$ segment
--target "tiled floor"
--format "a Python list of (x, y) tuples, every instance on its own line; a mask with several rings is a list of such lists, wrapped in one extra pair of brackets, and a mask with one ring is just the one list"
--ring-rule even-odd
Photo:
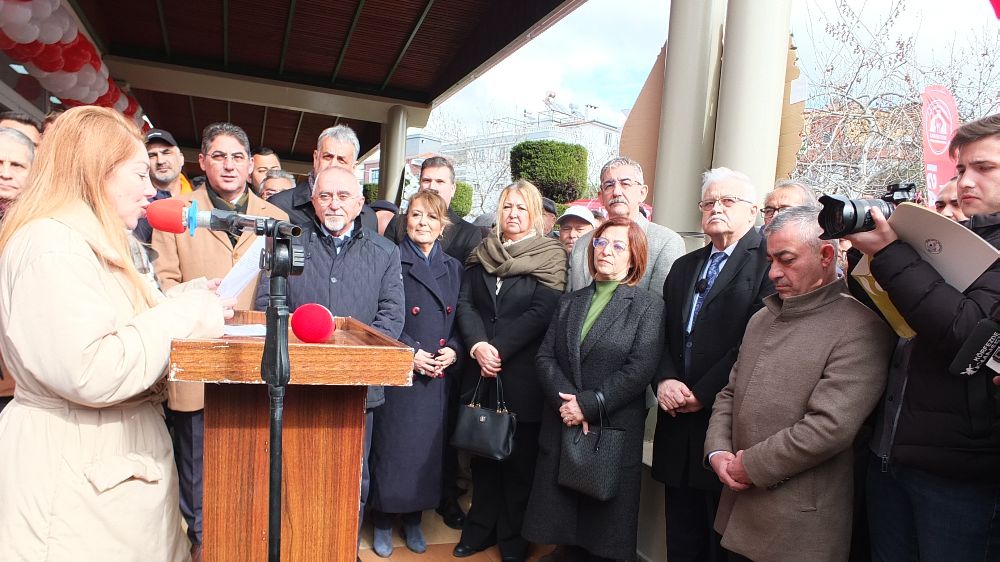
[[(371, 526), (367, 524), (363, 530), (360, 557), (363, 562), (403, 562), (407, 561), (420, 562), (455, 562), (459, 560), (470, 562), (501, 562), (501, 556), (497, 548), (493, 547), (475, 555), (460, 559), (452, 557), (452, 551), (460, 536), (460, 531), (451, 529), (445, 526), (440, 516), (433, 511), (424, 512), (422, 524), (428, 548), (424, 554), (416, 554), (407, 549), (398, 524), (394, 530), (393, 540), (394, 548), (391, 558), (381, 558), (371, 550), (372, 532)], [(535, 561), (551, 551), (553, 547), (535, 545), (528, 561)]]

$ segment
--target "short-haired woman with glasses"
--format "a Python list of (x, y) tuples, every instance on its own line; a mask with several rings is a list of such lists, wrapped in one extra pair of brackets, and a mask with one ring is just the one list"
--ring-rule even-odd
[[(538, 373), (544, 400), (537, 467), (524, 525), (524, 536), (533, 542), (560, 545), (541, 560), (547, 562), (630, 560), (636, 557), (642, 448), (646, 410), (644, 398), (664, 346), (664, 302), (658, 295), (635, 286), (646, 272), (647, 242), (641, 228), (626, 217), (613, 217), (596, 229), (588, 253), (588, 264), (595, 282), (588, 287), (563, 296), (537, 355)], [(618, 495), (607, 501), (600, 501), (557, 484), (562, 431), (581, 425), (588, 432), (600, 422), (598, 391), (603, 398), (608, 426), (625, 429), (625, 455), (619, 460), (621, 468)]]

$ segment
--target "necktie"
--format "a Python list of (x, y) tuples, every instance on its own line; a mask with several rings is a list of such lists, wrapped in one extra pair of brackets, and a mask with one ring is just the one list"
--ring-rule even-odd
[(347, 241), (347, 237), (333, 237), (333, 243), (335, 247), (336, 255), (340, 253)]
[(721, 269), (722, 260), (727, 256), (724, 252), (716, 252), (710, 256), (709, 264), (707, 270), (705, 279), (706, 283), (704, 291), (697, 294), (697, 299), (692, 317), (692, 326), (696, 319), (705, 298), (712, 287)]

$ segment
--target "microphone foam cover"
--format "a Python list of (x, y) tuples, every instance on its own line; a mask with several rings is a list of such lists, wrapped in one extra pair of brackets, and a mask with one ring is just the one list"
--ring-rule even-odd
[(183, 200), (172, 198), (168, 198), (152, 202), (146, 209), (146, 216), (150, 226), (157, 230), (178, 234), (185, 232), (185, 227), (182, 219), (186, 205)]
[(308, 343), (323, 343), (330, 339), (336, 328), (333, 315), (325, 306), (315, 303), (307, 303), (298, 307), (291, 316), (290, 323), (292, 331), (299, 340)]

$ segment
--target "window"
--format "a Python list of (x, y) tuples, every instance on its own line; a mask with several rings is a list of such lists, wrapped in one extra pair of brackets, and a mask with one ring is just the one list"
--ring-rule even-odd
[(369, 173), (369, 183), (379, 183), (379, 168), (372, 168)]

